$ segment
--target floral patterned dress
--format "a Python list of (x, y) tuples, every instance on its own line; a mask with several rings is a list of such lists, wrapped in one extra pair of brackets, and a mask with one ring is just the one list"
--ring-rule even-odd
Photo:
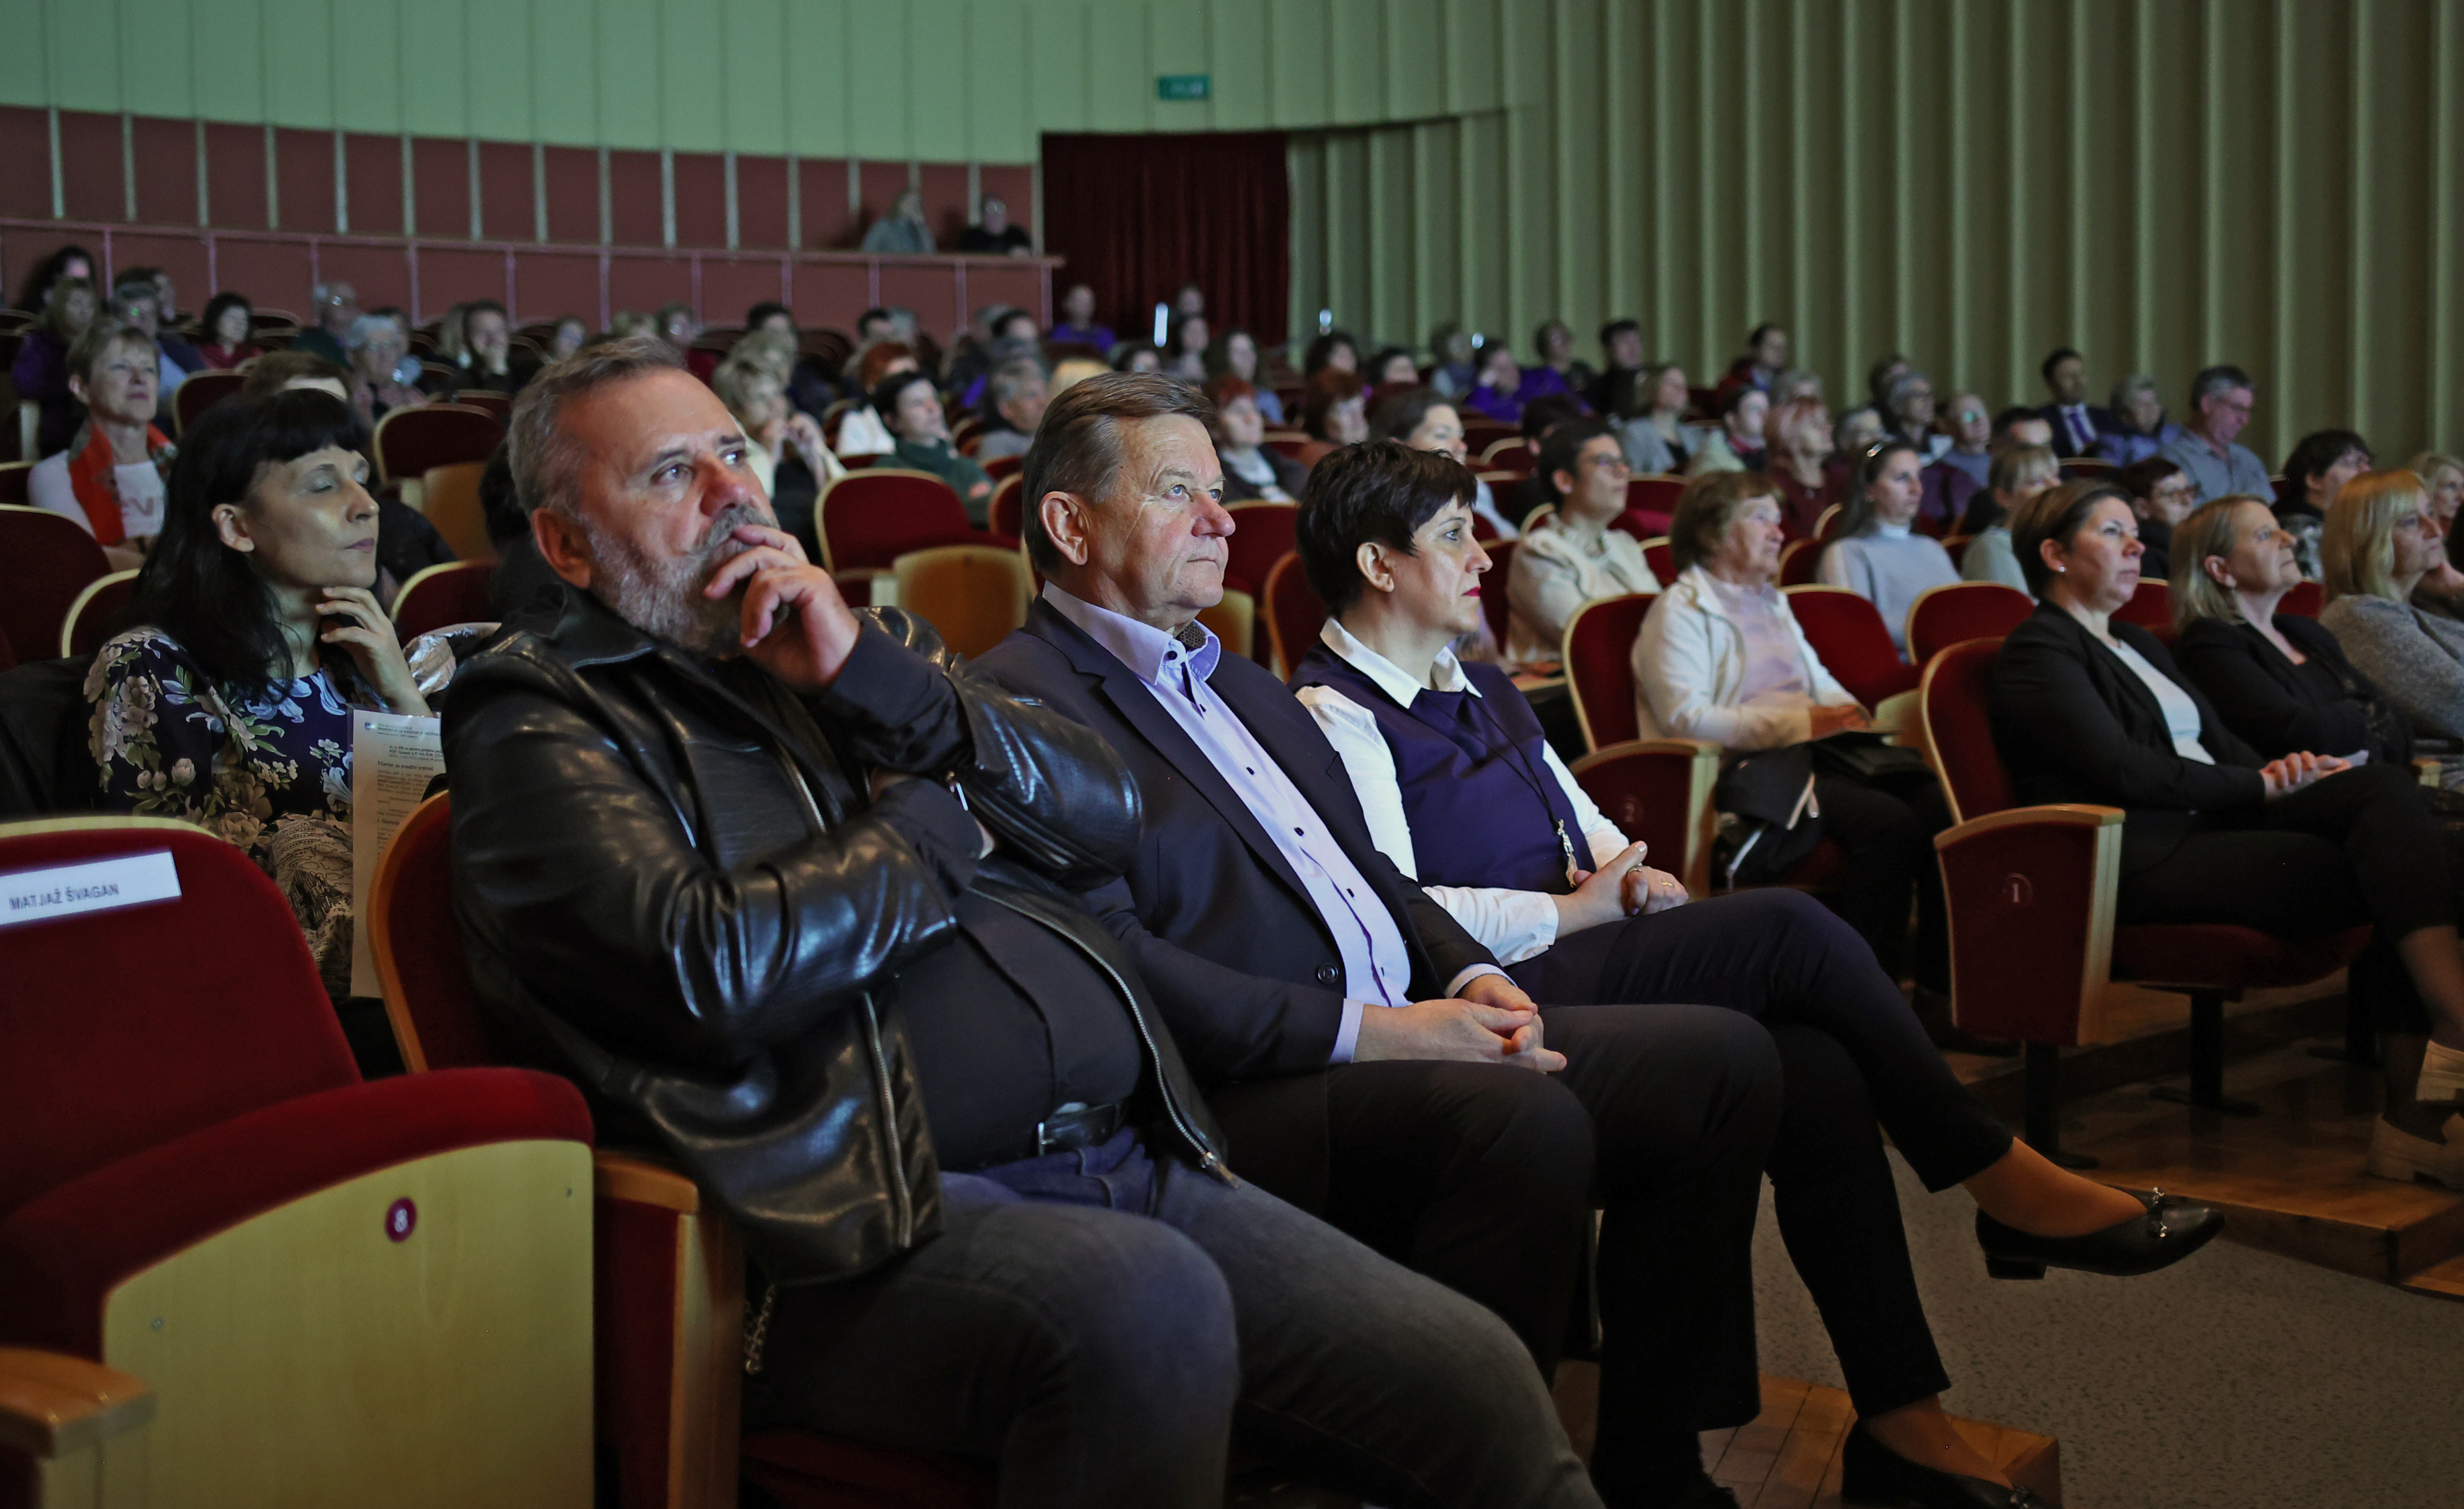
[[(385, 706), (358, 677), (322, 668), (308, 678), (272, 684), (253, 695), (211, 680), (179, 642), (160, 629), (141, 626), (111, 639), (96, 656), (83, 691), (93, 707), (89, 750), (98, 763), (101, 810), (189, 821), (246, 850), (281, 888), (308, 938), (328, 990), (338, 999), (346, 994), (351, 953), (351, 711)], [(406, 650), (425, 692), (439, 658), (450, 677), (452, 655), (443, 642), (426, 636)]]

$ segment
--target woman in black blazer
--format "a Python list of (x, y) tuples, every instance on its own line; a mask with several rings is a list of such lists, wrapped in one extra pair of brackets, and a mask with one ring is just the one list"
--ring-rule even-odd
[(2182, 568), (2170, 582), (2179, 632), (2172, 654), (2190, 683), (2208, 697), (2226, 727), (2264, 757), (2277, 757), (2301, 750), (2367, 755), (2369, 761), (2404, 766), (2413, 758), (2414, 742), (2408, 721), (2349, 662), (2333, 633), (2314, 619), (2276, 612), (2280, 600), (2300, 581), (2293, 536), (2278, 525), (2271, 509), (2255, 497), (2236, 494), (2211, 502), (2175, 529), (2172, 538)]
[[(2297, 752), (2269, 760), (2233, 733), (2149, 632), (2110, 618), (2136, 591), (2142, 552), (2128, 497), (2113, 486), (2081, 482), (2056, 489), (2025, 504), (2012, 518), (2014, 551), (2041, 605), (2006, 639), (1992, 680), (1991, 712), (1996, 743), (2021, 802), (2110, 804), (2124, 810), (2117, 921), (2126, 924), (2233, 924), (2282, 935), (2318, 935), (2370, 922), (2409, 976), (2420, 1001), (2384, 1001), (2384, 1025), (2401, 1035), (2390, 1054), (2389, 1107), (2373, 1134), (2372, 1170), (2393, 1178), (2427, 1177), (2464, 1190), (2464, 951), (2459, 951), (2453, 886), (2419, 787), (2407, 767)], [(2420, 1057), (2407, 1050), (2426, 1026), (2431, 1036)]]

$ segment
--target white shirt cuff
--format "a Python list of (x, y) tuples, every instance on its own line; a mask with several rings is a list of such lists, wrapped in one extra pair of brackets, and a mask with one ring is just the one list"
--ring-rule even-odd
[(1370, 1004), (1358, 998), (1346, 998), (1343, 1003), (1343, 1013), (1336, 1039), (1329, 1060), (1330, 1064), (1342, 1064), (1353, 1061), (1363, 1011)]
[(1507, 977), (1512, 982), (1507, 972), (1493, 964), (1480, 964), (1467, 967), (1457, 974), (1449, 984), (1447, 993), (1450, 997), (1462, 997), (1463, 987), (1470, 981), (1484, 975), (1494, 974)]

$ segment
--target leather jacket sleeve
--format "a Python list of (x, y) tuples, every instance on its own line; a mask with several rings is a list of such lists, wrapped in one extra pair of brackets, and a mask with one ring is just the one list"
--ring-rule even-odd
[(869, 622), (838, 682), (814, 700), (815, 711), (853, 765), (957, 780), (971, 810), (1001, 843), (1006, 856), (1073, 889), (1091, 887), (1123, 873), (1133, 858), (1140, 820), (1136, 787), (1120, 756), (1092, 731), (1048, 709), (1020, 702), (991, 677), (948, 649), (929, 623), (898, 609), (876, 609), (864, 615)]

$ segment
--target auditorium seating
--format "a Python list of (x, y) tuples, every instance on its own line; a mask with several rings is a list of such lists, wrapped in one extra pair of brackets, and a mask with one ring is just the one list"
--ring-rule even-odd
[(1298, 505), (1265, 501), (1234, 503), (1225, 510), (1235, 522), (1234, 533), (1225, 539), (1227, 555), (1222, 580), (1227, 592), (1243, 592), (1256, 600), (1264, 595), (1267, 578), (1276, 562), (1295, 550)]
[(2315, 580), (2303, 580), (2286, 593), (2278, 603), (2277, 612), (2314, 619), (2318, 617), (2324, 604), (2323, 586)]
[(1644, 514), (1673, 515), (1685, 483), (1684, 477), (1668, 474), (1644, 474), (1631, 477), (1628, 483), (1627, 510)]
[(970, 658), (982, 654), (1024, 623), (1033, 589), (1026, 561), (1019, 549), (989, 544), (943, 545), (896, 557), (891, 565), (898, 605), (930, 623), (952, 650)]
[(1902, 659), (1878, 610), (1869, 600), (1844, 587), (1812, 584), (1784, 588), (1793, 616), (1825, 667), (1867, 709), (1877, 709), (1891, 697), (1915, 689), (1920, 671)]
[(463, 463), (485, 462), (502, 440), (504, 430), (495, 416), (479, 409), (450, 404), (433, 404), (391, 409), (378, 421), (373, 436), (374, 459), (381, 485), (422, 476), (431, 468)]
[[(599, 1429), (618, 1481), (598, 1499), (627, 1509), (735, 1509), (739, 1472), (775, 1495), (787, 1509), (952, 1509), (990, 1504), (990, 1485), (982, 1472), (954, 1460), (793, 1432), (739, 1436), (744, 1307), (742, 1249), (729, 1222), (687, 1177), (654, 1156), (599, 1148), (592, 1172)], [(394, 1036), (412, 1080), (503, 1061), (470, 980), (451, 894), (451, 797), (440, 793), (403, 821), (378, 868), (364, 915)]]
[(1657, 595), (1637, 593), (1597, 600), (1581, 605), (1567, 623), (1562, 644), (1563, 665), (1588, 751), (1595, 753), (1639, 735), (1635, 704), (1636, 690), (1630, 664), (1631, 649)]
[(1608, 818), (1631, 838), (1649, 843), (1650, 864), (1678, 876), (1697, 897), (1709, 894), (1713, 812), (1709, 801), (1721, 759), (1718, 746), (1699, 739), (1639, 738), (1630, 661), (1631, 646), (1657, 596), (1653, 594), (1628, 594), (1585, 603), (1568, 623), (1562, 643), (1569, 687), (1589, 752), (1569, 769)]
[(1490, 568), (1482, 578), (1482, 609), (1492, 640), (1501, 646), (1506, 643), (1510, 616), (1510, 604), (1507, 589), (1508, 575), (1519, 540), (1484, 541), (1483, 549), (1491, 561)]
[(2369, 929), (2288, 940), (2235, 926), (2115, 926), (2123, 812), (2118, 808), (2079, 804), (2018, 806), (1993, 741), (1988, 706), (1999, 639), (1956, 644), (1934, 657), (1925, 672), (1920, 715), (1956, 823), (1936, 838), (1950, 921), (1954, 1019), (1966, 1030), (2025, 1044), (2027, 1141), (2048, 1156), (2059, 1158), (2058, 1049), (2106, 1039), (2105, 983), (2123, 979), (2189, 996), (2191, 1032), (2189, 1104), (2212, 1110), (2249, 1111), (2222, 1094), (2223, 1006), (2252, 989), (2310, 984), (2353, 961), (2368, 939)]
[(2169, 641), (2173, 628), (2173, 616), (2168, 583), (2163, 578), (2145, 578), (2138, 584), (2131, 600), (2112, 615), (2114, 621), (2145, 627)]
[(0, 1003), (0, 1478), (17, 1477), (33, 1446), (36, 1503), (532, 1503), (585, 1509), (592, 1485), (590, 1120), (580, 1093), (563, 1078), (495, 1066), (363, 1083), (288, 903), (243, 851), (196, 826), (158, 820), (79, 819), (0, 826), (0, 869), (23, 894), (78, 886), (153, 900), (11, 922), (9, 988)]
[(64, 617), (57, 652), (62, 657), (95, 654), (113, 631), (134, 595), (138, 571), (125, 570), (98, 577), (81, 591)]
[(0, 505), (0, 630), (21, 658), (48, 656), (57, 645), (70, 609), (86, 586), (111, 570), (102, 549), (85, 530), (66, 516), (25, 506)]
[(1962, 582), (1925, 589), (1911, 605), (1906, 637), (1911, 661), (1920, 667), (1947, 646), (1975, 638), (2000, 639), (2033, 614), (2035, 602), (2026, 593), (1997, 582)]
[(1023, 539), (1023, 478), (1012, 471), (997, 478), (988, 512), (988, 519), (993, 533)]
[[(1641, 539), (1641, 549), (1647, 565), (1657, 580), (1664, 585), (1673, 584), (1678, 574), (1669, 539), (1664, 535)], [(1630, 512), (1620, 516), (1619, 523), (1634, 516)]]
[(31, 506), (31, 474), (35, 463), (25, 461), (0, 463), (0, 504)]
[(1789, 542), (1783, 547), (1776, 576), (1776, 583), (1783, 588), (1811, 583), (1815, 580), (1824, 541), (1807, 538)]
[(245, 375), (237, 371), (216, 369), (190, 374), (173, 394), (173, 410), (177, 433), (185, 434), (204, 411), (222, 399), (239, 393), (245, 383)]
[(822, 491), (817, 506), (824, 566), (835, 575), (886, 571), (899, 555), (942, 545), (983, 543), (991, 538), (970, 526), (962, 501), (943, 479), (928, 471), (884, 468), (853, 473), (831, 481)]
[(493, 561), (498, 558), (497, 549), (489, 536), (479, 486), (488, 464), (481, 460), (429, 468), (420, 480), (418, 507), (460, 561)]
[(421, 634), (462, 623), (496, 622), (488, 600), (488, 585), (495, 570), (494, 562), (467, 560), (442, 563), (423, 569), (403, 585), (391, 608), (399, 636), (406, 642)]

